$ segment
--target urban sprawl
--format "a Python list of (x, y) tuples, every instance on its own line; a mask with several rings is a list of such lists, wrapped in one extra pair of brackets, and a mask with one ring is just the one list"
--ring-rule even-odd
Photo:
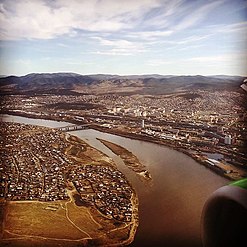
[(81, 164), (65, 154), (67, 149), (72, 145), (66, 139), (66, 134), (57, 130), (21, 124), (0, 122), (1, 135), (0, 146), (0, 174), (1, 178), (0, 189), (0, 198), (13, 201), (20, 200), (52, 201), (63, 200), (69, 200), (69, 191), (75, 190), (74, 196), (75, 202), (80, 206), (84, 205), (95, 206), (101, 213), (110, 218), (127, 222), (131, 221), (133, 206), (132, 202), (133, 190), (122, 173), (112, 166), (103, 164), (101, 165)]
[(246, 176), (246, 169), (245, 165), (247, 161), (245, 149), (247, 132), (246, 123), (247, 114), (243, 105), (243, 96), (240, 92), (195, 90), (190, 92), (181, 92), (165, 95), (150, 95), (132, 94), (128, 95), (120, 94), (48, 95), (27, 96), (23, 95), (17, 95), (3, 96), (1, 110), (3, 113), (40, 118), (50, 119), (78, 124), (87, 124), (93, 128), (108, 132), (145, 140), (152, 141), (167, 145), (180, 150), (188, 154), (200, 162), (231, 179), (238, 179)]

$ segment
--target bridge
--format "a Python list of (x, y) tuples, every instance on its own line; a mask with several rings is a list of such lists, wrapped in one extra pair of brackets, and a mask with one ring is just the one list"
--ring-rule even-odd
[(54, 129), (65, 132), (80, 130), (88, 129), (90, 128), (90, 124), (85, 124), (81, 125), (71, 125), (63, 127), (54, 128)]

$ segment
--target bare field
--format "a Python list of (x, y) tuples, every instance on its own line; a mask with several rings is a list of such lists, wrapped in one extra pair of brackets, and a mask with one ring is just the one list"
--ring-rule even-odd
[(108, 219), (93, 208), (89, 207), (76, 206), (73, 202), (69, 201), (53, 202), (38, 202), (34, 201), (30, 202), (27, 201), (23, 202), (19, 201), (17, 202), (8, 202), (6, 206), (6, 216), (4, 224), (3, 234), (0, 243), (1, 246), (70, 246), (95, 246), (99, 245), (104, 246), (108, 244), (113, 244), (120, 241), (120, 242), (128, 239), (131, 226), (129, 224), (117, 223), (112, 219)]
[[(76, 239), (87, 237), (87, 235), (79, 230), (70, 223), (66, 217), (65, 202), (43, 203), (41, 202), (10, 202), (7, 206), (7, 212), (5, 226), (4, 239), (8, 234), (8, 237), (12, 236), (23, 235), (27, 235), (40, 236), (50, 238), (61, 238), (62, 235), (63, 238)], [(82, 208), (81, 211), (80, 217), (84, 217), (84, 211)]]
[(74, 136), (69, 136), (68, 140), (67, 140), (71, 145), (68, 150), (66, 150), (65, 154), (69, 156), (75, 160), (79, 162), (89, 163), (97, 165), (107, 165), (114, 166), (115, 168), (115, 164), (104, 154), (100, 151), (90, 146), (85, 142)]
[[(6, 215), (5, 226), (3, 232), (3, 237), (0, 241), (1, 246), (6, 244), (6, 246), (38, 246), (47, 246), (48, 241), (54, 247), (54, 241), (57, 245), (60, 241), (63, 246), (67, 246), (69, 241), (71, 246), (77, 246), (78, 242), (82, 245), (90, 246), (91, 239), (101, 239), (101, 241), (107, 241), (107, 235), (105, 234), (105, 230), (109, 230), (97, 222), (93, 217), (89, 209), (85, 207), (79, 207), (71, 202), (55, 202), (51, 203), (41, 202), (8, 202), (6, 209)], [(109, 226), (109, 222), (104, 222), (104, 224)], [(101, 215), (101, 222), (105, 221)], [(111, 229), (117, 227), (112, 224)]]

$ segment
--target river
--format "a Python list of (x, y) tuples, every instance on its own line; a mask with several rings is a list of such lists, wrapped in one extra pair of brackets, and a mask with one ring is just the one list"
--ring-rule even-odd
[[(137, 192), (139, 200), (139, 214), (140, 222), (135, 239), (131, 246), (138, 247), (152, 246), (161, 247), (165, 246), (170, 247), (201, 247), (200, 230), (201, 214), (203, 206), (210, 194), (218, 188), (228, 183), (229, 181), (201, 165), (188, 156), (170, 148), (156, 144), (117, 136), (90, 129), (70, 132), (70, 134), (75, 135), (87, 142), (92, 146), (104, 152), (114, 160), (118, 167), (127, 177)], [(96, 139), (97, 138), (105, 139), (120, 145), (126, 148), (138, 157), (141, 162), (145, 165), (152, 175), (153, 181), (152, 185), (145, 183), (138, 178), (135, 173), (125, 167), (122, 160)], [(69, 123), (25, 118), (21, 117), (4, 115), (3, 121), (9, 121), (53, 127), (60, 127), (70, 125)]]

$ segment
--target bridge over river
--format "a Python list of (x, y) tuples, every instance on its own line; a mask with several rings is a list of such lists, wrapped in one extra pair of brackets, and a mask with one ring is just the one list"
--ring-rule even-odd
[(89, 129), (91, 125), (89, 124), (84, 124), (82, 125), (70, 125), (62, 127), (54, 128), (57, 130), (59, 130), (65, 132), (80, 130)]

